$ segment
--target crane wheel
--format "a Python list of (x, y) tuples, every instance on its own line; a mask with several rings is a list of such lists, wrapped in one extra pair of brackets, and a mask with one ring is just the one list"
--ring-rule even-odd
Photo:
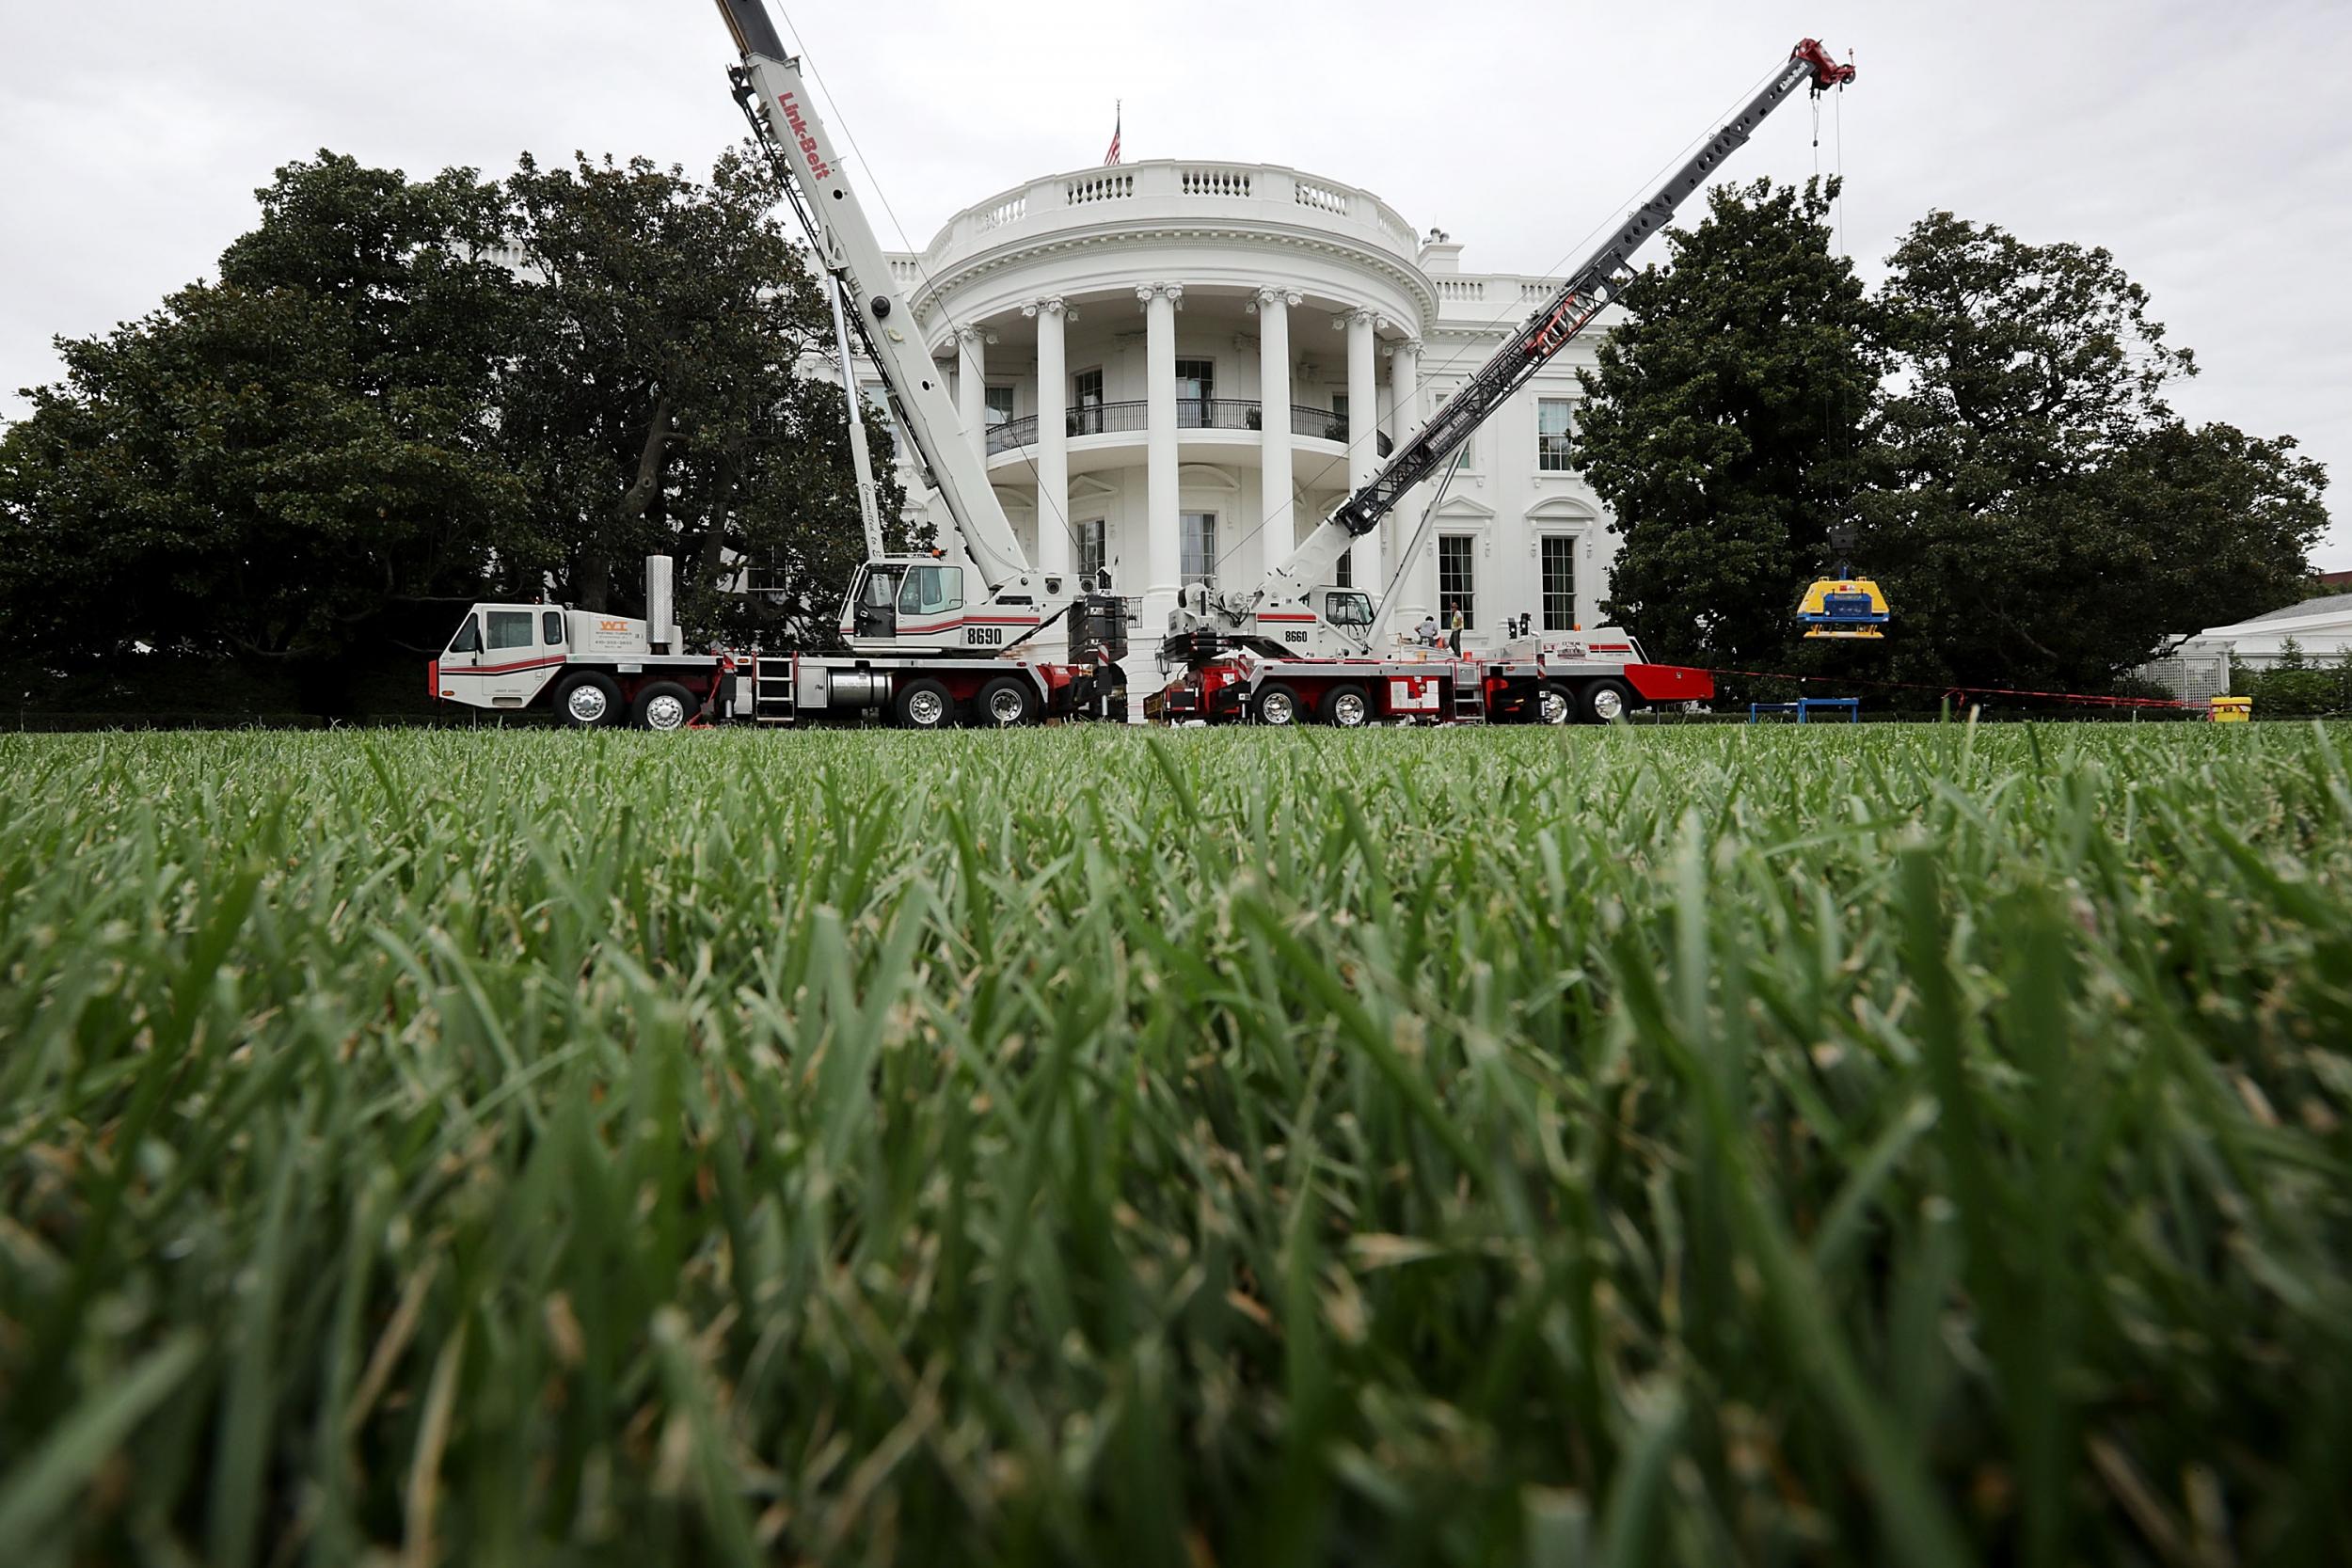
[(920, 678), (899, 688), (893, 700), (892, 712), (897, 726), (903, 729), (938, 730), (946, 728), (955, 717), (955, 704), (946, 686), (935, 679)]
[(675, 733), (687, 727), (700, 712), (703, 702), (684, 687), (673, 682), (650, 683), (640, 691), (630, 709), (631, 721), (637, 727), (663, 734)]
[(1581, 705), (1585, 721), (1590, 723), (1604, 724), (1619, 721), (1629, 716), (1636, 701), (1632, 689), (1622, 681), (1612, 678), (1595, 681), (1584, 688)]
[(1253, 714), (1259, 723), (1276, 727), (1287, 727), (1296, 725), (1301, 720), (1301, 704), (1297, 693), (1290, 687), (1279, 684), (1269, 684), (1260, 689), (1253, 702)]
[(1556, 682), (1545, 682), (1538, 689), (1534, 702), (1533, 716), (1537, 723), (1555, 726), (1567, 724), (1575, 716), (1577, 705), (1575, 693)]
[(993, 680), (980, 690), (973, 705), (973, 721), (982, 728), (1008, 728), (1029, 723), (1034, 720), (1038, 705), (1034, 689), (1020, 679), (1008, 676)]
[(1321, 706), (1321, 716), (1325, 722), (1340, 728), (1364, 727), (1372, 718), (1372, 706), (1363, 687), (1352, 684), (1344, 684), (1332, 688), (1327, 694)]
[(587, 729), (612, 727), (622, 721), (628, 708), (619, 687), (611, 677), (593, 670), (577, 673), (562, 682), (553, 692), (554, 711), (566, 727)]

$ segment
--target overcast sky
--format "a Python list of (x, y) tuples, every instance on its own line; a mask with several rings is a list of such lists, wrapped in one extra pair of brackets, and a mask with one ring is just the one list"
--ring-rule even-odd
[[(1908, 223), (1938, 205), (2038, 241), (2073, 240), (2111, 248), (2204, 372), (2173, 395), (2183, 414), (2297, 437), (2337, 478), (2324, 566), (2352, 564), (2352, 142), (2344, 118), (2352, 68), (2352, 4), (2344, 0), (2050, 0), (1893, 6), (1847, 0), (1654, 0), (1636, 8), (1567, 0), (1208, 0), (1162, 5), (797, 0), (787, 19), (912, 247), (921, 247), (951, 213), (1032, 177), (1097, 162), (1123, 98), (1127, 158), (1215, 157), (1292, 165), (1376, 191), (1418, 227), (1451, 230), (1471, 269), (1550, 271), (1805, 34), (1854, 54), (1861, 78), (1820, 131), (1803, 101), (1788, 105), (1727, 169), (1737, 179), (1844, 170), (1846, 245), (1871, 276)], [(518, 152), (643, 154), (702, 171), (743, 129), (723, 80), (731, 46), (711, 0), (407, 0), (373, 6), (302, 0), (120, 0), (105, 5), (0, 0), (0, 415), (23, 412), (13, 389), (56, 376), (52, 337), (97, 334), (215, 268), (218, 253), (255, 219), (251, 194), (279, 164), (326, 147), (421, 176), (453, 164), (504, 173)]]

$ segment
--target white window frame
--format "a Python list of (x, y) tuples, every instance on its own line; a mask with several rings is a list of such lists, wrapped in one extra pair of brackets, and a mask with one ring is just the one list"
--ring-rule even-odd
[[(1582, 535), (1579, 532), (1548, 530), (1536, 535), (1537, 573), (1537, 626), (1544, 632), (1574, 630), (1581, 626), (1580, 593), (1581, 563)], [(1551, 595), (1547, 572), (1546, 551), (1556, 542), (1566, 549), (1569, 581), (1566, 624), (1554, 626), (1550, 607)]]
[[(1534, 468), (1539, 477), (1566, 477), (1577, 473), (1573, 453), (1573, 438), (1578, 400), (1570, 395), (1539, 393), (1534, 400)], [(1567, 425), (1562, 434), (1568, 441), (1562, 467), (1549, 467), (1545, 448), (1544, 412), (1547, 404), (1558, 404), (1566, 409)]]
[(1457, 542), (1462, 547), (1463, 562), (1468, 574), (1467, 607), (1464, 618), (1466, 634), (1479, 630), (1478, 604), (1480, 592), (1476, 562), (1483, 539), (1478, 531), (1439, 531), (1436, 541), (1437, 611), (1441, 635), (1451, 634), (1454, 603), (1446, 583), (1447, 545)]
[[(1108, 564), (1109, 535), (1106, 517), (1079, 518), (1075, 525), (1078, 551), (1078, 567), (1081, 574), (1090, 578)], [(1090, 566), (1087, 560), (1090, 530), (1097, 558)]]
[[(1223, 515), (1216, 510), (1190, 509), (1179, 513), (1180, 585), (1187, 586), (1195, 582), (1204, 582), (1212, 588), (1216, 587), (1217, 573), (1217, 548)], [(1187, 531), (1193, 518), (1205, 518), (1207, 523), (1205, 574), (1184, 571), (1184, 558), (1190, 542)]]

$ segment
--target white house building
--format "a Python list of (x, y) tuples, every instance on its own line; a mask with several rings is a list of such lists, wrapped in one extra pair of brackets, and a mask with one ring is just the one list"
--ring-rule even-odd
[(2336, 594), (2311, 599), (2232, 625), (2209, 628), (2185, 640), (2160, 658), (2135, 672), (2169, 688), (2178, 695), (2194, 700), (2228, 693), (2232, 663), (2258, 670), (2277, 667), (2286, 657), (2290, 645), (2309, 664), (2333, 664), (2352, 655), (2352, 594)]
[[(894, 279), (958, 395), (962, 420), (1033, 562), (1046, 570), (1108, 568), (1115, 591), (1140, 599), (1139, 628), (1161, 626), (1182, 583), (1203, 578), (1243, 588), (1279, 562), (1377, 462), (1381, 449), (1418, 426), (1554, 287), (1543, 277), (1462, 271), (1461, 246), (1435, 230), (1425, 237), (1372, 192), (1286, 167), (1170, 160), (1086, 169), (1015, 185), (954, 215), (921, 254), (893, 256)], [(1399, 562), (1434, 484), (1353, 553), (1348, 580), (1379, 595), (1394, 575), (1404, 626), (1459, 605), (1471, 647), (1492, 643), (1504, 620), (1527, 613), (1543, 629), (1595, 624), (1613, 551), (1602, 507), (1568, 462), (1579, 365), (1589, 365), (1606, 320), (1563, 355), (1479, 432), (1417, 559)]]

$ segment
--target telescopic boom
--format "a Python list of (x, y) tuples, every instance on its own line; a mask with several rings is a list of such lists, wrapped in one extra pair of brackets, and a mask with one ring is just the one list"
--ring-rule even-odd
[(1616, 230), (1418, 434), (1404, 442), (1384, 467), (1339, 506), (1332, 518), (1353, 538), (1368, 532), (1415, 487), (1435, 474), (1470, 436), (1621, 293), (1635, 251), (1673, 218), (1677, 209), (1780, 103), (1804, 87), (1817, 93), (1852, 82), (1855, 68), (1834, 61), (1821, 42), (1806, 38), (1795, 48), (1786, 68)]

